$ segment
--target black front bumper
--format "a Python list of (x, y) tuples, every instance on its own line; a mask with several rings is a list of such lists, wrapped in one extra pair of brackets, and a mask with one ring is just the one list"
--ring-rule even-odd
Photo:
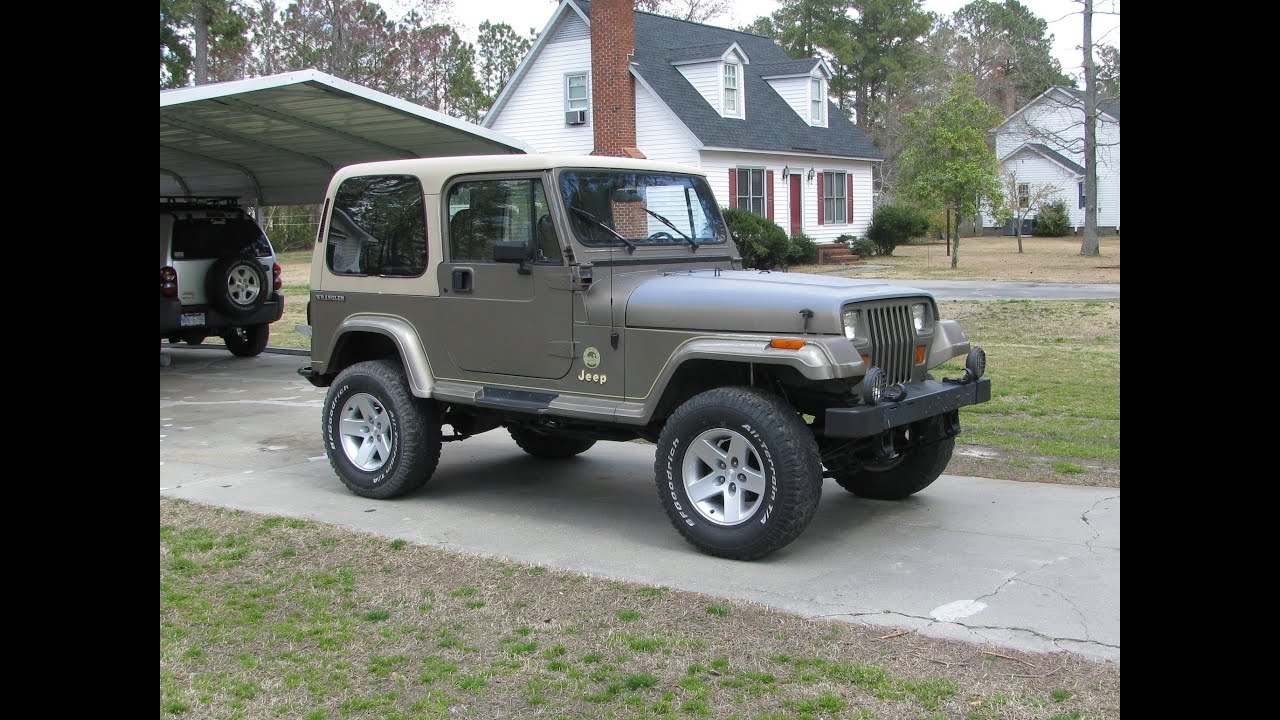
[[(273, 292), (258, 310), (248, 316), (240, 317), (230, 317), (207, 305), (182, 306), (178, 298), (160, 298), (160, 334), (162, 338), (186, 332), (207, 332), (211, 334), (231, 328), (273, 323), (281, 318), (284, 310), (284, 295), (279, 292)], [(181, 316), (185, 313), (205, 313), (205, 324), (197, 326), (181, 326)]]
[(901, 401), (851, 407), (828, 408), (825, 413), (823, 432), (824, 436), (840, 438), (860, 438), (873, 436), (890, 429), (954, 411), (961, 407), (989, 401), (991, 397), (990, 380), (984, 377), (967, 384), (950, 383), (931, 380), (906, 384), (906, 397)]

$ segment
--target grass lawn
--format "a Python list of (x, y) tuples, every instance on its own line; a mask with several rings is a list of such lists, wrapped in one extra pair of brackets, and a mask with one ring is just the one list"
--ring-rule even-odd
[[(1119, 365), (1120, 361), (1120, 301), (1013, 301), (1009, 302), (942, 302), (940, 308), (943, 317), (959, 321), (971, 340), (987, 349), (994, 394), (992, 402), (962, 410), (963, 432), (958, 441), (958, 452), (946, 472), (995, 478), (1119, 487), (1120, 447)], [(305, 311), (309, 293), (310, 251), (281, 254), (286, 308), (284, 318), (272, 326), (272, 347), (310, 348), (310, 339), (295, 332), (293, 326), (305, 323)], [(1079, 255), (1071, 257), (1062, 243), (1074, 243), (1078, 254), (1078, 240), (1028, 239), (1026, 258), (1034, 257), (1033, 243), (1055, 244), (1060, 262), (1080, 262)], [(945, 365), (935, 375), (959, 377), (962, 364)], [(1102, 238), (1104, 254), (1113, 246), (1118, 266), (1118, 237)], [(1009, 250), (1006, 238), (965, 239), (973, 245), (999, 240), (1003, 251)], [(921, 248), (906, 245), (897, 252), (906, 258)], [(1099, 282), (1118, 282), (1118, 269), (1111, 280), (1094, 279)], [(980, 251), (972, 249), (975, 266)]]
[(624, 718), (808, 718), (945, 719), (985, 720), (1119, 718), (1120, 668), (1064, 654), (1038, 655), (940, 640), (873, 627), (809, 620), (756, 606), (658, 587), (647, 587), (418, 546), (309, 521), (271, 517), (160, 498), (160, 716), (172, 718)]
[[(986, 477), (1120, 487), (1120, 301), (1005, 301), (1001, 302), (943, 302), (938, 305), (943, 318), (957, 319), (972, 341), (986, 349), (993, 394), (991, 402), (961, 409), (962, 432), (948, 473)], [(934, 371), (938, 377), (959, 377), (963, 370), (962, 357)]]
[[(1079, 255), (1081, 241), (1079, 237), (1053, 238), (1023, 238), (1024, 253), (1017, 254), (1016, 239), (1011, 237), (963, 238), (961, 242), (958, 268), (952, 271), (944, 243), (899, 245), (891, 256), (875, 256), (864, 259), (866, 265), (881, 266), (855, 271), (843, 271), (836, 274), (852, 277), (905, 279), (1112, 283), (1120, 283), (1120, 236), (1100, 237), (1100, 257), (1084, 257)], [(828, 272), (836, 268), (830, 265), (792, 267), (792, 272)]]

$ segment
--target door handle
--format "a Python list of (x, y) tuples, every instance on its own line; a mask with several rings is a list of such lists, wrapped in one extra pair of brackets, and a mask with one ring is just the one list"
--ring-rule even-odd
[(469, 268), (459, 268), (452, 271), (452, 289), (458, 293), (471, 293), (473, 290), (473, 271)]

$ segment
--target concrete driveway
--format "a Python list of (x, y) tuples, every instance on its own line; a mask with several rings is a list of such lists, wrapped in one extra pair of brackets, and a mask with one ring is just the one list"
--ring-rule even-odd
[(1120, 659), (1120, 502), (1118, 490), (945, 476), (916, 497), (897, 503), (857, 499), (828, 480), (815, 520), (797, 541), (765, 559), (747, 564), (702, 556), (679, 537), (660, 508), (653, 483), (653, 446), (634, 443), (602, 443), (573, 461), (543, 461), (524, 455), (501, 429), (445, 447), (438, 471), (424, 490), (397, 501), (371, 501), (349, 494), (331, 470), (320, 443), (319, 410), (324, 395), (293, 372), (306, 358), (270, 354), (242, 360), (219, 351), (171, 349), (172, 365), (160, 371), (160, 494), (264, 513), (314, 519), (415, 542), (632, 581), (752, 601), (806, 615), (916, 629), (926, 634), (1043, 651), (1063, 649), (1096, 658)]

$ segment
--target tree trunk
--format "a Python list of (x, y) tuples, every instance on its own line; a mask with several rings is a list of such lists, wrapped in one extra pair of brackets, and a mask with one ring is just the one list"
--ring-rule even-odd
[(1092, 52), (1092, 26), (1093, 0), (1084, 0), (1084, 19), (1083, 44), (1085, 83), (1085, 196), (1085, 226), (1080, 254), (1086, 256), (1096, 256), (1100, 255), (1097, 225), (1097, 141), (1096, 134), (1098, 113), (1097, 104), (1096, 72)]
[(951, 255), (951, 269), (957, 269), (958, 265), (958, 261), (960, 241), (959, 230), (962, 218), (961, 211), (957, 208), (955, 217), (956, 225), (956, 229), (954, 245)]
[(1016, 220), (1015, 232), (1017, 240), (1018, 255), (1023, 253), (1023, 247), (1021, 230), (1023, 219), (1023, 217), (1018, 217)]
[(208, 82), (209, 19), (208, 7), (204, 1), (196, 1), (194, 9), (194, 17), (193, 21), (195, 40), (195, 84), (200, 85)]

